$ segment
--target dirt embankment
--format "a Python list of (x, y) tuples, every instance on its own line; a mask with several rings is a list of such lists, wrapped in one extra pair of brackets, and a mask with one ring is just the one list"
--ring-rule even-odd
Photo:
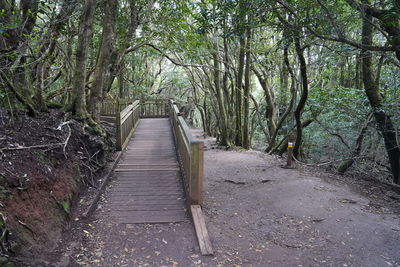
[(5, 264), (13, 265), (10, 260), (18, 265), (28, 262), (32, 264), (34, 258), (40, 261), (40, 257), (55, 247), (69, 219), (72, 207), (81, 191), (91, 185), (96, 184), (95, 173), (102, 169), (113, 147), (110, 134), (100, 135), (93, 132), (89, 128), (74, 120), (65, 122), (63, 113), (55, 111), (45, 113), (34, 119), (22, 115), (19, 120), (9, 124), (9, 119), (3, 111), (0, 121), (0, 259), (0, 265)]

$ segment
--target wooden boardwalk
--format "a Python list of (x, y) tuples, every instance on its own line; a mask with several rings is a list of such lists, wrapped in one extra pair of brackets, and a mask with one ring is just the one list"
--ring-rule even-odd
[(166, 223), (183, 221), (187, 219), (184, 194), (179, 166), (177, 159), (170, 122), (167, 118), (142, 119), (133, 135), (121, 160), (115, 169), (114, 178), (108, 202), (105, 207), (117, 223), (125, 224), (144, 223)]

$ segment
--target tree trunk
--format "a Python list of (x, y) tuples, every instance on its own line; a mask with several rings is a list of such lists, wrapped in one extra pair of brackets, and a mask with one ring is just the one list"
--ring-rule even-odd
[(244, 34), (240, 34), (239, 48), (238, 71), (237, 77), (236, 94), (236, 108), (235, 141), (235, 145), (238, 146), (243, 146), (242, 125), (242, 86), (242, 82), (245, 62), (245, 39)]
[(244, 95), (244, 109), (243, 130), (243, 146), (246, 150), (250, 148), (249, 127), (249, 122), (250, 110), (249, 112), (250, 104), (249, 106), (250, 100), (250, 85), (251, 87), (250, 80), (250, 71), (251, 65), (250, 67), (251, 55), (250, 51), (251, 33), (251, 29), (248, 27), (246, 30), (246, 49), (245, 56), (246, 54), (245, 68), (245, 72)]
[(92, 34), (92, 28), (93, 24), (94, 12), (96, 8), (97, 0), (86, 0), (84, 5), (82, 14), (80, 20), (79, 27), (79, 31), (76, 51), (75, 64), (75, 69), (73, 77), (73, 90), (71, 96), (70, 104), (68, 108), (68, 112), (69, 110), (75, 118), (82, 120), (87, 119), (88, 115), (86, 108), (86, 94), (85, 90), (86, 80), (86, 62), (87, 62), (89, 46)]
[(300, 70), (302, 85), (302, 92), (301, 97), (294, 113), (294, 115), (296, 122), (296, 142), (293, 151), (293, 155), (296, 159), (298, 157), (302, 141), (302, 132), (301, 115), (305, 107), (308, 96), (308, 84), (307, 69), (306, 62), (304, 56), (304, 49), (300, 45), (300, 38), (297, 36), (295, 39), (295, 46), (300, 65)]
[(124, 79), (125, 65), (125, 63), (123, 59), (121, 63), (121, 68), (118, 74), (118, 79), (119, 97), (122, 98), (129, 98), (128, 92), (127, 92)]
[(363, 127), (360, 132), (356, 140), (356, 145), (350, 156), (352, 158), (350, 159), (345, 161), (340, 164), (337, 168), (337, 170), (339, 174), (343, 174), (352, 166), (355, 161), (354, 157), (355, 158), (360, 155), (363, 142), (364, 138), (369, 126), (370, 126), (371, 122), (370, 120), (371, 118), (372, 117), (368, 116), (369, 117), (367, 122)]
[(118, 0), (109, 0), (105, 2), (104, 8), (103, 29), (101, 45), (99, 51), (97, 63), (94, 72), (93, 82), (92, 87), (90, 92), (89, 103), (89, 111), (92, 117), (96, 121), (100, 121), (101, 104), (103, 97), (103, 91), (106, 87), (110, 81), (111, 77), (111, 69), (110, 69), (114, 48), (116, 36), (115, 27), (118, 8)]
[[(231, 94), (228, 87), (229, 66), (230, 62), (229, 57), (229, 50), (227, 37), (223, 36), (224, 52), (224, 71), (222, 81), (222, 86), (223, 88), (225, 101), (227, 102), (227, 112), (229, 117), (234, 117), (233, 105), (233, 101), (229, 101), (231, 98)], [(229, 124), (229, 128), (230, 130), (233, 128), (231, 124)], [(233, 133), (229, 133), (230, 139)]]
[[(396, 132), (389, 115), (387, 115), (382, 105), (382, 98), (379, 91), (379, 86), (374, 76), (372, 58), (372, 53), (369, 51), (363, 50), (361, 54), (362, 62), (362, 77), (366, 94), (369, 100), (376, 121), (379, 129), (383, 137), (391, 168), (394, 183), (398, 184), (400, 175), (400, 150), (396, 138)], [(363, 15), (362, 38), (362, 43), (366, 45), (371, 45), (373, 42), (373, 27), (371, 23), (372, 16), (367, 13)]]
[[(125, 63), (124, 59), (126, 54), (126, 51), (129, 47), (132, 42), (135, 38), (136, 31), (139, 25), (139, 14), (140, 8), (138, 8), (136, 0), (129, 0), (130, 16), (130, 24), (126, 32), (121, 41), (119, 41), (119, 48), (114, 50), (111, 57), (110, 64), (110, 77), (107, 82), (104, 86), (103, 91), (103, 97), (111, 90), (113, 82), (123, 68)], [(129, 92), (124, 92), (128, 95), (129, 95)]]
[(281, 117), (277, 124), (274, 132), (272, 133), (266, 149), (265, 152), (270, 153), (274, 152), (272, 151), (275, 145), (276, 139), (278, 132), (291, 112), (293, 108), (295, 103), (296, 89), (296, 78), (294, 73), (290, 65), (288, 54), (288, 47), (287, 45), (284, 49), (284, 61), (288, 71), (291, 77), (291, 98), (289, 104), (287, 108)]
[(226, 111), (224, 103), (223, 94), (220, 83), (220, 65), (218, 53), (218, 46), (217, 37), (213, 35), (213, 47), (212, 54), (214, 67), (213, 74), (214, 80), (214, 84), (217, 100), (219, 112), (219, 123), (220, 135), (221, 133), (219, 144), (222, 146), (229, 146), (230, 144), (228, 137), (228, 133), (227, 118)]
[(34, 100), (36, 109), (39, 111), (46, 111), (47, 109), (43, 96), (44, 84), (44, 66), (40, 61), (36, 69), (36, 84)]
[(268, 123), (268, 128), (269, 136), (273, 135), (273, 134), (276, 130), (277, 127), (276, 122), (277, 118), (277, 113), (274, 93), (273, 93), (271, 88), (269, 88), (267, 83), (267, 79), (264, 74), (260, 74), (262, 73), (253, 67), (253, 70), (256, 75), (265, 95), (265, 99), (267, 104), (266, 111), (266, 116)]

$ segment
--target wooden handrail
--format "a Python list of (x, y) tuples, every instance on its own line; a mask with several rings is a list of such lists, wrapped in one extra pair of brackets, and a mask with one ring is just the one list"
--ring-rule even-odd
[(117, 113), (116, 120), (116, 149), (119, 151), (123, 150), (126, 146), (136, 127), (139, 121), (140, 117), (140, 102), (137, 100), (132, 103), (125, 108), (120, 112)]
[(101, 113), (102, 116), (116, 116), (117, 113), (120, 112), (133, 102), (133, 100), (131, 99), (121, 99), (117, 98), (119, 99), (106, 99), (102, 102)]
[(181, 115), (180, 115), (178, 107), (170, 100), (170, 118), (175, 140), (176, 148), (184, 178), (185, 189), (188, 197), (189, 205), (203, 205), (203, 181), (204, 171), (203, 167), (204, 153), (204, 141), (199, 141), (194, 139), (187, 124)]
[(141, 117), (144, 118), (163, 118), (163, 117), (167, 118), (169, 114), (169, 109), (168, 100), (164, 99), (159, 99), (147, 100), (143, 99), (140, 101), (141, 105)]

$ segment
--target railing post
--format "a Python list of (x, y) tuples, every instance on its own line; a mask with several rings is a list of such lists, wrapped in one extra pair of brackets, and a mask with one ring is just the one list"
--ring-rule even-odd
[(191, 143), (190, 177), (189, 184), (189, 190), (190, 190), (189, 194), (190, 200), (192, 204), (203, 205), (203, 179), (204, 171), (203, 167), (204, 153), (204, 142), (199, 141), (195, 141)]
[(123, 140), (122, 135), (122, 131), (121, 126), (122, 128), (121, 121), (121, 114), (119, 111), (116, 115), (116, 149), (117, 151), (121, 151), (122, 149), (122, 144)]

